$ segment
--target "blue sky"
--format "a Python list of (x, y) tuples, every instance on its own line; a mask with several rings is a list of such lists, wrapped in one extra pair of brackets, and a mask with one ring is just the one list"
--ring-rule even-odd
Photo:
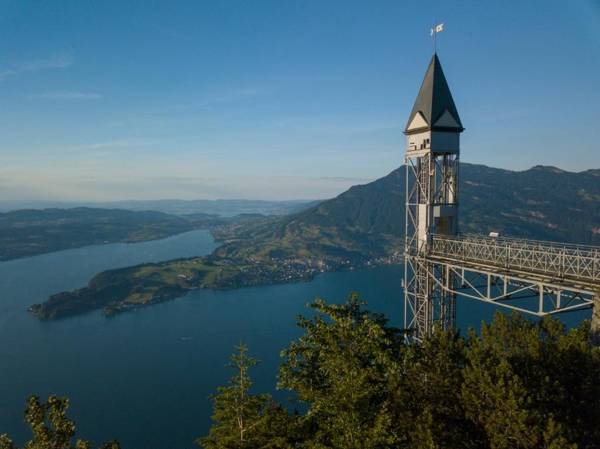
[(438, 52), (465, 127), (461, 160), (519, 170), (541, 163), (575, 171), (600, 167), (600, 1), (593, 0), (407, 2), (395, 0), (351, 1), (318, 0), (188, 1), (0, 1), (0, 199), (49, 199), (94, 200), (168, 198), (253, 198), (278, 199), (331, 197), (352, 185), (381, 177), (401, 164), (405, 141), (402, 131), (432, 52), (429, 28), (435, 19), (446, 24), (438, 39)]

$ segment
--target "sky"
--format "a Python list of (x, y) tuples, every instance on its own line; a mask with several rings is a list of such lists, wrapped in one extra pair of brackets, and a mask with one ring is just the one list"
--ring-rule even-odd
[(241, 198), (264, 199), (312, 199), (332, 197), (355, 184), (365, 183), (385, 175), (402, 164), (405, 144), (404, 127), (432, 53), (429, 31), (435, 21), (446, 24), (438, 39), (438, 53), (466, 131), (461, 136), (461, 160), (521, 171), (541, 163), (576, 172), (600, 166), (600, 0), (490, 1), (308, 0), (72, 1), (0, 0), (0, 200), (101, 200), (174, 198), (191, 199)]

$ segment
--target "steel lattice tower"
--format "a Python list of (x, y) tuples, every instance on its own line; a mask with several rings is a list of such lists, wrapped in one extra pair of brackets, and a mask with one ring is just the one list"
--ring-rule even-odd
[(600, 344), (600, 247), (503, 237), (494, 231), (488, 235), (460, 235), (458, 227), (459, 198), (458, 194), (460, 142), (460, 135), (464, 130), (437, 55), (434, 53), (406, 126), (407, 145), (405, 158), (406, 172), (406, 219), (404, 292), (405, 296), (405, 326), (407, 338), (418, 341), (429, 335), (436, 329), (449, 329), (455, 326), (456, 294), (539, 317), (594, 307), (591, 325), (593, 342)]
[(428, 255), (433, 235), (454, 236), (458, 234), (458, 183), (460, 146), (459, 138), (463, 128), (438, 57), (434, 53), (406, 126), (407, 145), (405, 158), (406, 174), (406, 219), (404, 292), (405, 296), (405, 328), (411, 332), (410, 337), (418, 340), (432, 332), (434, 328), (448, 329), (455, 325), (455, 291), (456, 276), (444, 266), (429, 259)]

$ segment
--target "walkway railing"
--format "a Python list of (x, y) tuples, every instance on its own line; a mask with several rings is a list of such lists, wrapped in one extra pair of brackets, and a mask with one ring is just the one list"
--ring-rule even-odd
[(502, 269), (508, 271), (515, 271), (536, 274), (559, 280), (567, 280), (579, 283), (586, 286), (600, 288), (600, 247), (584, 246), (521, 239), (505, 238), (497, 238), (475, 235), (464, 235), (453, 237), (435, 235), (430, 250), (430, 256), (453, 260), (459, 262), (468, 262)]

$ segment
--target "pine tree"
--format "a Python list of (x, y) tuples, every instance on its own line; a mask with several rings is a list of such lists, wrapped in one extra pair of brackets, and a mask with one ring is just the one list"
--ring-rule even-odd
[(348, 449), (386, 448), (395, 446), (399, 438), (398, 423), (390, 411), (391, 407), (389, 389), (391, 379), (388, 374), (397, 370), (398, 356), (403, 346), (400, 331), (387, 326), (387, 321), (382, 315), (370, 313), (362, 308), (363, 303), (357, 294), (352, 294), (347, 303), (340, 305), (329, 305), (318, 299), (312, 306), (318, 313), (313, 319), (300, 318), (299, 326), (306, 332), (283, 353), (284, 361), (280, 369), (280, 388), (293, 390), (308, 409), (302, 421), (310, 440), (306, 442), (308, 447), (322, 447)]
[(401, 422), (411, 423), (406, 431), (408, 447), (419, 449), (455, 449), (480, 448), (485, 447), (483, 433), (466, 416), (460, 398), (460, 393), (467, 350), (464, 339), (455, 331), (436, 331), (420, 344), (408, 345), (402, 355), (402, 371), (395, 377), (396, 385), (389, 390), (393, 400), (395, 414)]
[(225, 449), (284, 448), (288, 447), (287, 431), (290, 426), (290, 418), (285, 410), (274, 402), (269, 395), (264, 394), (256, 395), (250, 393), (252, 382), (248, 371), (257, 364), (257, 360), (248, 356), (248, 348), (242, 344), (236, 347), (236, 353), (231, 357), (229, 366), (233, 369), (235, 373), (227, 386), (218, 388), (218, 394), (212, 396), (214, 407), (212, 418), (213, 423), (208, 436), (197, 439), (196, 443), (206, 449)]
[(563, 448), (596, 449), (600, 440), (600, 385), (597, 381), (600, 377), (600, 352), (589, 344), (589, 324), (585, 323), (579, 328), (567, 332), (563, 324), (553, 319), (545, 319), (537, 323), (533, 323), (517, 315), (509, 316), (498, 313), (490, 325), (482, 324), (481, 336), (471, 332), (468, 343), (467, 360), (461, 394), (461, 401), (468, 417), (485, 431), (491, 449), (513, 449)]
[[(41, 402), (38, 396), (32, 396), (28, 399), (25, 414), (25, 420), (32, 432), (32, 439), (26, 443), (23, 449), (88, 449), (92, 447), (90, 441), (78, 439), (74, 445), (73, 443), (76, 432), (75, 423), (66, 416), (69, 405), (69, 399), (50, 395), (46, 402)], [(7, 435), (0, 435), (0, 449), (18, 449)], [(114, 441), (100, 445), (100, 449), (120, 449), (119, 442)]]

